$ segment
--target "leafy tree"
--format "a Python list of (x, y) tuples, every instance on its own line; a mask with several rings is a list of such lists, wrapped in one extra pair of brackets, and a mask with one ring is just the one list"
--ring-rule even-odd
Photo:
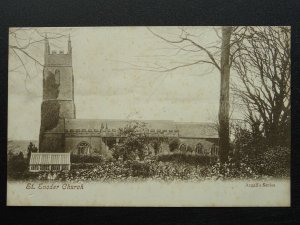
[(103, 137), (103, 140), (104, 142), (108, 147), (110, 149), (114, 147), (116, 143), (116, 138), (112, 137)]
[(150, 145), (148, 146), (152, 146), (154, 150), (154, 154), (157, 155), (159, 152), (161, 148), (162, 143), (164, 142), (168, 142), (168, 138), (166, 137), (156, 137), (152, 138), (149, 138), (148, 144)]
[(9, 159), (8, 164), (7, 171), (8, 169), (8, 176), (14, 178), (21, 178), (23, 174), (27, 169), (28, 166), (26, 161), (22, 152), (18, 152), (20, 153), (18, 155), (14, 155)]
[(134, 160), (138, 155), (139, 159), (143, 160), (148, 150), (149, 139), (146, 133), (145, 127), (145, 123), (136, 121), (128, 124), (124, 129), (120, 130), (120, 133), (123, 138), (121, 143), (114, 145), (113, 150), (113, 157), (117, 159), (121, 156), (123, 159), (123, 161), (130, 160)]
[(169, 148), (171, 152), (172, 152), (178, 149), (180, 144), (180, 142), (179, 138), (175, 138), (171, 140), (169, 144)]

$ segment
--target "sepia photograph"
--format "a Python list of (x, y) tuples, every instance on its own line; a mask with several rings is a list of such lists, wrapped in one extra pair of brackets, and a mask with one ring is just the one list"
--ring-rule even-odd
[(8, 129), (7, 152), (7, 205), (12, 206), (206, 206), (290, 206), (291, 116), (291, 27), (287, 26), (126, 26), (122, 27), (13, 27), (9, 28), (8, 65)]

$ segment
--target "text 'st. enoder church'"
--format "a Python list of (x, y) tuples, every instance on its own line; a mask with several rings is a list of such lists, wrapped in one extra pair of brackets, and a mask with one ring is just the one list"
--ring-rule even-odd
[[(78, 154), (92, 154), (96, 153), (104, 155), (110, 154), (110, 148), (113, 144), (123, 141), (119, 131), (124, 128), (130, 121), (126, 120), (86, 119), (77, 119), (75, 103), (74, 102), (74, 78), (72, 64), (72, 49), (70, 37), (69, 36), (67, 53), (51, 51), (48, 39), (45, 40), (45, 45), (43, 79), (43, 101), (41, 107), (41, 124), (39, 142), (39, 152), (54, 152)], [(168, 141), (177, 137), (180, 141), (179, 151), (194, 151), (201, 154), (217, 155), (218, 134), (211, 124), (207, 123), (184, 123), (167, 120), (150, 120), (148, 121), (141, 121), (146, 123), (146, 131), (149, 137), (163, 137), (165, 141), (161, 146), (160, 152), (169, 152), (169, 146)]]

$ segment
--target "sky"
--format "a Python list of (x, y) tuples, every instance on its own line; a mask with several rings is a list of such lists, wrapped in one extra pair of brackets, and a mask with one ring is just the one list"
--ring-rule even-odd
[[(38, 41), (24, 50), (40, 63), (36, 63), (21, 52), (9, 51), (8, 112), (8, 139), (15, 139), (38, 140), (40, 124), (40, 111), (42, 99), (42, 68), (39, 64), (43, 64), (44, 44), (42, 37), (46, 32), (49, 38), (51, 50), (67, 50), (67, 38), (70, 33), (72, 43), (73, 59), (74, 89), (77, 118), (100, 119), (128, 119), (171, 120), (185, 122), (217, 122), (220, 81), (219, 71), (209, 64), (198, 64), (166, 72), (157, 72), (196, 61), (205, 56), (202, 52), (198, 52), (186, 43), (180, 46), (192, 51), (181, 50), (173, 44), (169, 44), (152, 33), (158, 34), (173, 41), (178, 40), (178, 35), (183, 35), (181, 29), (177, 27), (109, 27), (90, 27), (85, 28), (28, 28), (24, 30), (13, 29), (20, 37), (17, 44), (15, 37), (10, 35), (10, 45), (18, 44), (22, 46), (31, 41)], [(219, 39), (215, 30), (210, 27), (188, 27), (184, 30), (192, 34), (191, 38), (217, 54), (217, 50), (213, 46), (219, 46)], [(58, 34), (63, 34), (62, 38)]]

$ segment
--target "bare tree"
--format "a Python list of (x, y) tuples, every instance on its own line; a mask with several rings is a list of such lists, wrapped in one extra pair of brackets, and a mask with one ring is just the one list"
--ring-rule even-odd
[(219, 127), (219, 151), (221, 164), (227, 161), (230, 147), (229, 141), (229, 112), (230, 108), (229, 99), (229, 94), (230, 68), (234, 57), (231, 53), (231, 47), (236, 43), (232, 43), (231, 38), (233, 32), (241, 32), (243, 28), (227, 26), (221, 27), (221, 36), (219, 33), (218, 29), (214, 28), (216, 34), (220, 39), (220, 43), (213, 43), (209, 46), (205, 46), (201, 44), (197, 40), (198, 37), (190, 33), (184, 28), (180, 27), (181, 34), (174, 40), (164, 37), (156, 33), (149, 28), (148, 29), (152, 34), (178, 49), (178, 52), (184, 52), (192, 54), (194, 53), (198, 53), (198, 59), (193, 61), (172, 67), (167, 68), (160, 65), (150, 68), (150, 71), (161, 72), (167, 72), (181, 68), (191, 66), (203, 64), (207, 64), (211, 65), (219, 71), (221, 80), (220, 89), (219, 119), (218, 123)]
[(243, 39), (242, 43), (238, 41), (235, 47), (236, 54), (233, 63), (233, 67), (237, 72), (239, 80), (233, 87), (234, 92), (241, 100), (246, 110), (246, 119), (251, 126), (253, 131), (258, 132), (265, 136), (270, 145), (281, 145), (289, 139), (290, 109), (291, 102), (290, 97), (291, 60), (290, 49), (290, 27), (248, 27), (245, 33), (234, 34), (234, 39)]
[(220, 91), (219, 122), (219, 143), (220, 161), (225, 163), (228, 159), (228, 155), (230, 147), (229, 126), (229, 112), (230, 108), (229, 101), (229, 91), (230, 83), (229, 85), (230, 77), (230, 55), (231, 41), (230, 43), (232, 32), (232, 27), (222, 27), (222, 36), (221, 59), (221, 65), (220, 69), (221, 81)]
[(68, 36), (71, 29), (65, 29), (67, 28), (59, 29), (52, 29), (42, 28), (9, 28), (9, 53), (10, 57), (9, 64), (9, 73), (18, 73), (25, 76), (25, 88), (29, 91), (27, 88), (27, 81), (34, 77), (42, 74), (43, 64), (43, 55), (44, 41), (46, 37), (50, 40), (56, 40), (52, 44), (59, 49), (61, 48), (57, 44), (60, 39)]

